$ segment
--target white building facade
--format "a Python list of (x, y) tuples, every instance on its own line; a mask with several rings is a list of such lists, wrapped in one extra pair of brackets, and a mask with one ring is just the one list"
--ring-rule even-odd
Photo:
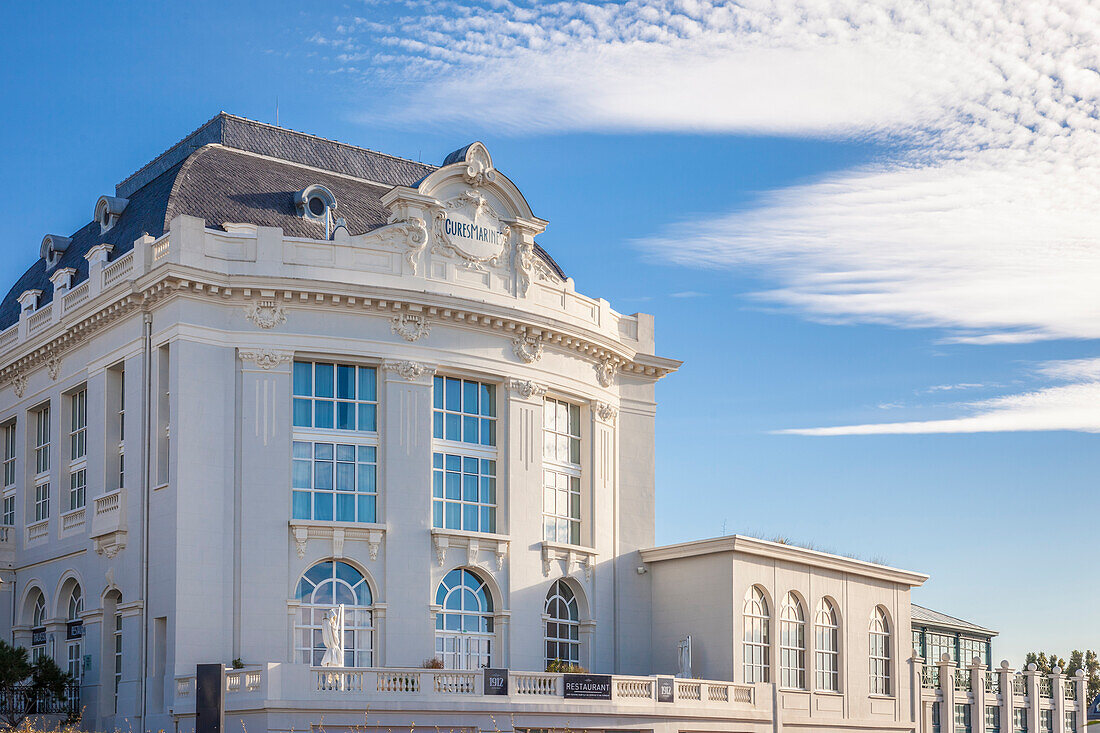
[[(46, 653), (79, 677), (87, 728), (194, 729), (196, 664), (221, 663), (226, 726), (260, 730), (362, 728), (438, 725), (463, 730), (727, 730), (830, 729), (955, 731), (955, 716), (927, 713), (959, 688), (928, 690), (910, 642), (909, 593), (925, 576), (740, 537), (654, 549), (654, 385), (680, 365), (655, 353), (653, 317), (616, 313), (606, 301), (583, 296), (535, 239), (546, 226), (478, 142), (430, 166), (221, 114), (99, 199), (92, 222), (70, 237), (47, 235), (36, 261), (0, 305), (0, 435), (3, 451), (0, 624), (35, 657)], [(322, 668), (321, 617), (337, 604), (346, 608), (345, 668)], [(550, 665), (572, 664), (608, 678), (610, 699), (572, 699)], [(1051, 733), (1085, 718), (1079, 690), (1057, 697)], [(486, 695), (484, 668), (507, 670), (507, 694)], [(662, 695), (657, 676), (683, 672), (686, 637), (692, 670)], [(1034, 731), (1045, 730), (1037, 704)]]

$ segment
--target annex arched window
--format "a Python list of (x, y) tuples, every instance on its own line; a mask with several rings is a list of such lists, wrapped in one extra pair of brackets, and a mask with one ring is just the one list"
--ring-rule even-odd
[(31, 650), (31, 660), (34, 661), (46, 654), (46, 641), (47, 637), (45, 628), (48, 616), (44, 594), (40, 590), (36, 590), (30, 618), (32, 629)]
[(743, 655), (744, 683), (770, 682), (770, 616), (768, 602), (762, 589), (758, 586), (752, 586), (746, 594), (743, 609)]
[(816, 689), (822, 691), (839, 692), (839, 617), (834, 605), (828, 598), (822, 598), (815, 613), (815, 655)]
[(455, 568), (445, 576), (438, 587), (434, 603), (440, 607), (436, 614), (436, 655), (447, 669), (478, 669), (490, 666), (494, 634), (493, 605), (491, 593), (485, 583), (471, 571), (463, 568)]
[(877, 606), (872, 613), (869, 628), (869, 671), (870, 693), (880, 695), (892, 695), (891, 676), (891, 663), (890, 654), (891, 644), (889, 623), (885, 610)]
[(67, 621), (66, 632), (67, 664), (66, 671), (78, 682), (82, 680), (83, 660), (83, 626), (82, 622), (83, 606), (82, 590), (78, 584), (74, 584), (68, 598), (66, 619)]
[(545, 609), (546, 620), (545, 629), (545, 661), (548, 666), (554, 662), (562, 662), (567, 664), (578, 665), (580, 660), (579, 621), (579, 608), (574, 592), (564, 580), (558, 580), (552, 586), (546, 598)]
[(371, 590), (363, 574), (350, 564), (341, 561), (327, 560), (312, 566), (302, 577), (297, 587), (296, 598), (300, 605), (295, 627), (295, 653), (297, 661), (315, 666), (320, 665), (326, 651), (323, 639), (322, 625), (326, 614), (340, 605), (344, 605), (344, 665), (348, 667), (373, 667), (373, 599)]
[(788, 592), (784, 598), (780, 612), (780, 683), (782, 687), (792, 689), (805, 689), (805, 666), (806, 644), (805, 615), (801, 602), (794, 593)]

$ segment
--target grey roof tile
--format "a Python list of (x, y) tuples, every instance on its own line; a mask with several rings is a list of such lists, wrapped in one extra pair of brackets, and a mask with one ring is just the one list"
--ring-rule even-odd
[(926, 625), (973, 632), (985, 635), (996, 635), (997, 632), (970, 622), (915, 604), (911, 602), (911, 619), (914, 625)]

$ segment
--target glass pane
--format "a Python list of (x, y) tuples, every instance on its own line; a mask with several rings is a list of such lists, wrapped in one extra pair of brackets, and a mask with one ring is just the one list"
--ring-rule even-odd
[(358, 431), (373, 432), (377, 430), (376, 413), (376, 405), (372, 404), (358, 404)]
[(291, 493), (293, 497), (292, 501), (293, 505), (292, 513), (294, 519), (311, 519), (310, 512), (310, 493), (303, 491), (295, 491)]
[[(358, 467), (358, 491), (366, 493), (376, 493), (375, 478), (375, 466), (372, 464), (360, 464)], [(433, 475), (433, 484), (435, 479)]]
[(355, 494), (336, 494), (336, 520), (352, 522), (356, 520), (355, 509)]
[(312, 363), (306, 362), (295, 362), (293, 372), (293, 394), (296, 396), (312, 396)]
[(462, 438), (463, 442), (478, 443), (478, 418), (471, 416), (463, 416), (463, 431)]
[(450, 378), (446, 378), (446, 410), (457, 412), (461, 410), (461, 384), (460, 380)]
[(312, 427), (312, 407), (311, 400), (305, 399), (296, 399), (293, 400), (293, 425), (297, 427)]
[(315, 396), (331, 398), (334, 396), (334, 380), (335, 372), (333, 364), (316, 363), (315, 368)]
[(326, 461), (316, 461), (314, 464), (314, 487), (318, 489), (333, 489), (333, 463)]
[(333, 402), (322, 400), (314, 400), (314, 427), (321, 428), (333, 428), (334, 422), (334, 407)]
[(480, 443), (483, 445), (492, 446), (496, 446), (496, 424), (494, 420), (483, 419), (481, 422), (481, 430)]
[(311, 488), (310, 482), (311, 472), (311, 465), (309, 461), (301, 460), (294, 460), (292, 470), (292, 488), (307, 489)]
[(376, 401), (376, 373), (374, 368), (360, 367), (358, 371), (358, 387), (359, 391), (358, 395), (358, 399), (362, 401)]
[(343, 430), (354, 430), (356, 414), (355, 404), (350, 402), (336, 402), (337, 411), (336, 428)]
[(337, 397), (341, 399), (355, 399), (355, 367), (344, 365), (337, 366)]
[(336, 489), (339, 491), (351, 492), (355, 490), (355, 465), (350, 463), (338, 463), (336, 467)]
[(470, 531), (478, 531), (478, 507), (475, 505), (468, 505), (463, 505), (463, 524), (462, 529)]
[(376, 498), (373, 495), (369, 496), (359, 496), (358, 519), (359, 522), (368, 522), (372, 523), (376, 521)]
[(445, 413), (446, 427), (446, 432), (445, 439), (457, 441), (461, 440), (461, 415), (452, 413)]
[(487, 384), (481, 385), (481, 407), (480, 414), (490, 417), (496, 417), (495, 393), (496, 391), (495, 385)]
[(478, 393), (479, 383), (467, 381), (463, 383), (463, 412), (475, 415), (479, 413), (479, 397)]
[(328, 493), (318, 493), (314, 493), (314, 519), (328, 521), (333, 519), (333, 495)]
[(443, 409), (444, 405), (444, 378), (436, 376), (433, 381), (433, 407), (436, 409)]
[(440, 412), (433, 413), (433, 437), (436, 439), (443, 439), (444, 437), (443, 429), (444, 423), (444, 415)]

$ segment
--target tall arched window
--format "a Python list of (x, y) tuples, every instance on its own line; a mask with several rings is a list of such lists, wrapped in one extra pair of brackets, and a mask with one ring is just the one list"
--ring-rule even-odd
[(753, 585), (746, 594), (743, 610), (743, 659), (745, 683), (770, 682), (770, 616), (767, 600), (761, 588)]
[(545, 605), (546, 622), (545, 633), (546, 665), (559, 661), (571, 664), (579, 664), (580, 654), (579, 631), (579, 614), (577, 601), (572, 590), (564, 580), (557, 580), (548, 593)]
[(492, 643), (494, 630), (492, 597), (484, 582), (469, 570), (458, 568), (449, 572), (438, 586), (435, 604), (441, 608), (436, 615), (436, 654), (447, 669), (476, 669), (491, 666)]
[(793, 689), (805, 689), (805, 657), (806, 647), (805, 616), (802, 605), (797, 596), (789, 591), (782, 602), (780, 617), (780, 639), (781, 687)]
[(48, 616), (44, 595), (38, 590), (32, 612), (32, 635), (31, 658), (33, 662), (46, 654), (46, 638), (45, 627)]
[(67, 671), (78, 684), (82, 678), (82, 650), (83, 628), (82, 622), (83, 604), (82, 592), (79, 585), (74, 585), (68, 599), (66, 636), (67, 658)]
[(816, 688), (821, 691), (839, 692), (839, 620), (834, 604), (824, 597), (819, 603), (815, 616), (815, 652)]
[(869, 628), (869, 677), (871, 694), (886, 695), (891, 695), (891, 676), (890, 653), (891, 646), (889, 622), (885, 612), (881, 607), (876, 607), (872, 613)]
[(296, 655), (299, 662), (319, 666), (325, 654), (322, 626), (326, 613), (341, 604), (345, 606), (344, 665), (350, 667), (373, 667), (373, 600), (371, 590), (362, 573), (346, 562), (329, 560), (316, 564), (304, 574), (298, 585), (296, 596), (300, 604), (295, 630)]

